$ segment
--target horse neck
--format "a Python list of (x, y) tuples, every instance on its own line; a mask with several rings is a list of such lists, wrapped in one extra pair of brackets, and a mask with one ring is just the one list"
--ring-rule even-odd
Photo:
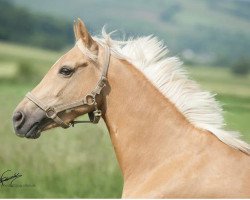
[(184, 151), (188, 148), (189, 152), (194, 150), (198, 150), (199, 143), (201, 142), (201, 135), (197, 134), (198, 130), (193, 127), (167, 98), (162, 95), (144, 76), (144, 75), (127, 62), (112, 57), (108, 74), (109, 86), (105, 91), (105, 99), (103, 103), (104, 117), (105, 122), (109, 131), (119, 164), (121, 168), (125, 181), (134, 175), (139, 176), (144, 174), (146, 170), (151, 170), (155, 167), (161, 164), (164, 160), (169, 158)]

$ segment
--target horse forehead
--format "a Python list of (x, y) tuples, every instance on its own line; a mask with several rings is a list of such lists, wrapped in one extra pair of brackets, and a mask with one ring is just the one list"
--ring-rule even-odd
[(80, 50), (75, 46), (71, 49), (64, 55), (65, 59), (72, 60), (83, 59), (84, 57)]
[(80, 61), (84, 61), (84, 57), (80, 51), (75, 47), (73, 47), (73, 48), (63, 55), (55, 62), (54, 66), (57, 66), (62, 64), (67, 65), (74, 65), (78, 62)]

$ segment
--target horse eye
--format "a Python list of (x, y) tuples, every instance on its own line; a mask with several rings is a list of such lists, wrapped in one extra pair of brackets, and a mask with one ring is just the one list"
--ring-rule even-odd
[(74, 71), (72, 68), (66, 67), (65, 66), (63, 67), (59, 70), (59, 74), (64, 75), (62, 76), (68, 77), (72, 75)]

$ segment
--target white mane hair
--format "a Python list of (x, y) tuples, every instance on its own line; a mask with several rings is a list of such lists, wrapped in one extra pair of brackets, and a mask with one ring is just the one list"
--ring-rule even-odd
[(125, 59), (132, 64), (145, 75), (154, 86), (179, 109), (179, 110), (195, 127), (206, 130), (212, 133), (220, 140), (226, 144), (236, 149), (238, 149), (250, 155), (250, 145), (240, 139), (240, 134), (237, 132), (224, 130), (225, 125), (221, 107), (214, 97), (215, 95), (207, 91), (203, 91), (196, 82), (188, 78), (186, 70), (182, 66), (182, 64), (177, 57), (166, 57), (168, 51), (165, 45), (155, 37), (151, 35), (146, 37), (140, 37), (136, 39), (130, 39), (126, 41), (116, 41), (110, 38), (111, 33), (108, 35), (103, 27), (102, 34), (102, 38), (93, 37), (100, 44), (109, 46), (113, 54), (121, 59)]

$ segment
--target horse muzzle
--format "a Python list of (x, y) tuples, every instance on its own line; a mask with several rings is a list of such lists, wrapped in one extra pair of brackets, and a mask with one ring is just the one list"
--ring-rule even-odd
[(45, 122), (44, 122), (46, 117), (43, 112), (42, 112), (37, 109), (35, 113), (32, 113), (32, 115), (27, 112), (26, 112), (19, 110), (14, 112), (12, 120), (13, 120), (13, 124), (14, 130), (17, 136), (22, 137), (24, 137), (34, 139), (39, 138), (41, 134), (42, 130), (42, 129), (44, 126)]

